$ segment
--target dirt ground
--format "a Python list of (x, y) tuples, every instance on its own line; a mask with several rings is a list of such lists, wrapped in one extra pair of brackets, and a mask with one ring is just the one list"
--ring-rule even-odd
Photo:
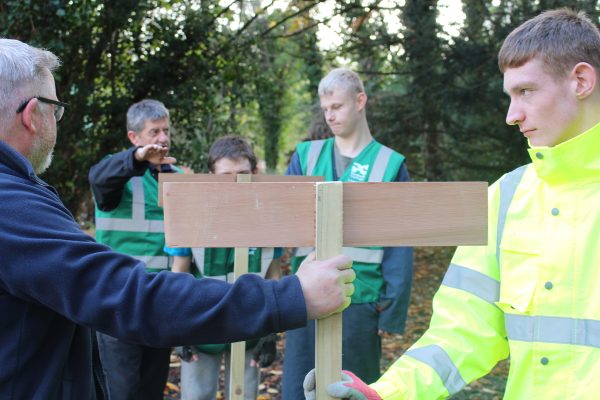
[[(401, 335), (393, 334), (383, 340), (382, 372), (386, 369), (413, 343), (424, 333), (428, 326), (431, 314), (431, 302), (434, 294), (439, 286), (453, 252), (453, 248), (442, 248), (422, 247), (415, 250), (415, 267), (412, 294), (405, 334)], [(509, 362), (505, 361), (498, 364), (491, 373), (466, 387), (463, 391), (451, 398), (457, 400), (500, 400), (504, 391)], [(278, 343), (279, 357), (270, 367), (261, 369), (261, 383), (259, 387), (259, 400), (280, 400), (281, 389), (280, 385), (282, 372), (285, 338), (283, 333)], [(179, 384), (179, 361), (176, 357), (172, 357), (172, 361), (168, 386), (165, 390), (165, 399), (180, 399)]]

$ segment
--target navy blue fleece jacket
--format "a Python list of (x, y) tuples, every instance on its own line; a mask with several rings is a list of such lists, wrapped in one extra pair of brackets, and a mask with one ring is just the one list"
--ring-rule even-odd
[(97, 330), (121, 339), (150, 346), (165, 347), (203, 343), (224, 343), (259, 337), (271, 332), (289, 330), (305, 325), (307, 316), (304, 299), (297, 277), (287, 277), (279, 281), (265, 281), (253, 275), (242, 276), (234, 285), (215, 280), (196, 280), (192, 275), (163, 272), (156, 274), (146, 273), (142, 263), (96, 242), (82, 231), (53, 189), (35, 175), (29, 162), (4, 142), (0, 143), (0, 399), (96, 399), (94, 378), (92, 330)]

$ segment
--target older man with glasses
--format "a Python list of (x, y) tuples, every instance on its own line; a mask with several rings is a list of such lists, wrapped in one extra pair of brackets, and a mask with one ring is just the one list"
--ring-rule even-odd
[(15, 40), (0, 38), (0, 255), (0, 399), (102, 399), (108, 397), (93, 331), (99, 331), (120, 339), (149, 346), (162, 347), (200, 343), (233, 342), (305, 325), (307, 320), (324, 316), (341, 309), (348, 303), (353, 290), (350, 260), (342, 255), (329, 261), (306, 263), (296, 276), (276, 281), (266, 281), (252, 275), (240, 278), (233, 284), (212, 280), (197, 280), (189, 274), (147, 273), (143, 262), (99, 244), (83, 232), (60, 200), (55, 190), (36, 175), (47, 168), (56, 140), (56, 123), (62, 115), (63, 105), (57, 99), (52, 71), (59, 67), (56, 55)]

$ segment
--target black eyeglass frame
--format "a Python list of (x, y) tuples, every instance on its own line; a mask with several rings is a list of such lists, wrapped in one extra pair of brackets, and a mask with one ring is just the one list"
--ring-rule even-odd
[[(49, 104), (52, 104), (58, 106), (55, 110), (54, 114), (57, 122), (61, 120), (64, 113), (64, 109), (69, 106), (69, 104), (61, 101), (50, 99), (40, 96), (34, 96), (25, 101), (17, 108), (16, 113), (18, 114), (22, 112), (30, 101), (35, 98), (39, 101)], [(62, 109), (62, 111), (58, 111)]]

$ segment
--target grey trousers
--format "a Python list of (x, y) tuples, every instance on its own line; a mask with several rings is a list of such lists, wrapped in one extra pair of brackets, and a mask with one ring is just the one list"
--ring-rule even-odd
[[(212, 354), (200, 353), (198, 361), (188, 362), (182, 361), (181, 366), (181, 400), (215, 400), (218, 386), (219, 376), (222, 358), (225, 357), (225, 385), (224, 398), (228, 400), (229, 380), (230, 351), (226, 350), (224, 353)], [(260, 372), (258, 366), (249, 366), (252, 359), (252, 350), (246, 350), (245, 355), (244, 390), (244, 400), (255, 400), (258, 394), (258, 384)]]

